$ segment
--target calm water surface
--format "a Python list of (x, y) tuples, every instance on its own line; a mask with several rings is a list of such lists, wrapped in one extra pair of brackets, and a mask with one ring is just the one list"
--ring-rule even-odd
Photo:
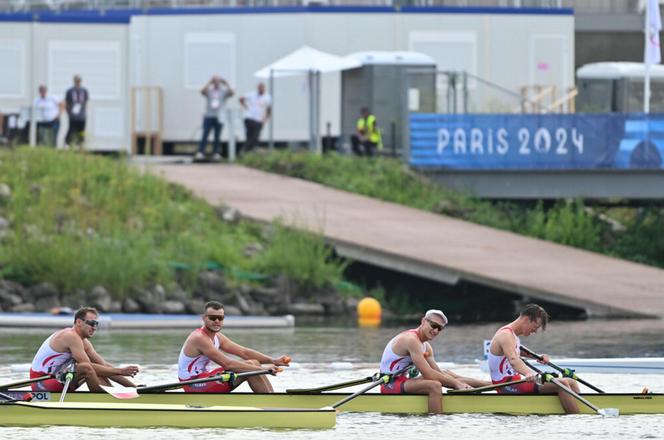
[[(487, 415), (414, 416), (340, 413), (336, 429), (320, 431), (153, 429), (99, 429), (68, 427), (24, 428), (0, 428), (0, 438), (29, 439), (86, 437), (100, 439), (142, 439), (153, 438), (182, 440), (221, 437), (225, 439), (323, 439), (354, 438), (373, 439), (387, 436), (405, 438), (481, 438), (510, 439), (536, 436), (551, 439), (594, 438), (664, 438), (664, 416), (623, 416), (616, 418), (604, 418), (600, 416), (575, 416), (519, 417)], [(376, 329), (360, 329), (351, 324), (331, 323), (324, 326), (302, 326), (289, 330), (250, 331), (238, 330), (225, 332), (235, 341), (273, 355), (290, 354), (295, 365), (271, 380), (277, 391), (298, 387), (311, 387), (364, 377), (375, 372), (385, 343), (396, 333), (405, 327), (384, 327)], [(551, 323), (546, 332), (522, 340), (534, 351), (569, 357), (664, 356), (664, 321), (606, 321)], [(185, 330), (120, 332), (101, 329), (93, 339), (96, 349), (109, 361), (117, 364), (136, 363), (143, 367), (137, 381), (148, 384), (158, 384), (177, 380), (175, 365), (181, 344), (189, 332)], [(453, 369), (459, 373), (479, 377), (486, 377), (473, 362), (482, 356), (482, 339), (490, 338), (499, 324), (492, 324), (450, 326), (433, 343), (437, 362), (454, 362)], [(25, 378), (35, 351), (51, 331), (45, 330), (0, 330), (0, 381), (6, 382)], [(652, 392), (664, 392), (664, 377), (653, 375), (625, 375), (593, 374), (583, 378), (608, 391), (635, 392), (647, 385)]]

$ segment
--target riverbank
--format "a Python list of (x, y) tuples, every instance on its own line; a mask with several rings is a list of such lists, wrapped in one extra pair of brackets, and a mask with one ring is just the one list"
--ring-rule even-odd
[(223, 206), (211, 206), (182, 187), (130, 167), (126, 161), (64, 151), (24, 148), (0, 152), (0, 311), (26, 312), (47, 311), (56, 307), (76, 308), (83, 304), (92, 305), (106, 312), (147, 313), (199, 313), (205, 300), (217, 299), (229, 307), (229, 314), (256, 315), (308, 314), (331, 315), (355, 311), (357, 288), (345, 282), (343, 275), (346, 262), (335, 258), (319, 234), (293, 230), (277, 222), (261, 225), (241, 219), (236, 211)]

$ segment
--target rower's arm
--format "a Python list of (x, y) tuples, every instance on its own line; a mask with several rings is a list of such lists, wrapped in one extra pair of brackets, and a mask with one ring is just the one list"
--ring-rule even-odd
[(523, 376), (529, 376), (533, 375), (533, 371), (522, 361), (519, 353), (516, 348), (516, 341), (515, 336), (511, 333), (504, 331), (496, 335), (495, 339), (504, 355), (514, 370)]
[(105, 360), (102, 356), (97, 353), (93, 346), (89, 341), (85, 340), (84, 342), (86, 354), (87, 354), (97, 375), (103, 377), (107, 377), (121, 385), (129, 387), (133, 387), (137, 386), (126, 376), (133, 376), (138, 373), (138, 367), (134, 366), (129, 366), (122, 368), (115, 367), (110, 363)]
[(409, 355), (424, 379), (439, 381), (444, 386), (448, 388), (461, 389), (469, 387), (466, 384), (445, 372), (440, 370), (437, 365), (434, 367), (435, 361), (432, 348), (428, 343), (426, 353), (429, 353), (426, 357), (422, 351), (421, 343), (417, 337), (413, 336), (407, 335), (404, 342)]
[(249, 348), (243, 346), (234, 342), (227, 337), (222, 335), (221, 336), (223, 349), (227, 352), (235, 355), (247, 360), (256, 360), (263, 364), (272, 364), (281, 366), (288, 365), (288, 362), (285, 362), (286, 358), (291, 359), (284, 355), (278, 358), (272, 358), (256, 350)]
[[(195, 335), (191, 341), (196, 349), (226, 370), (236, 372), (245, 372), (259, 370), (263, 369), (267, 370), (270, 368), (264, 368), (259, 365), (255, 365), (251, 363), (240, 360), (234, 359), (226, 355), (219, 349), (214, 346), (211, 340), (203, 335)], [(222, 346), (226, 349), (224, 342), (224, 337), (222, 337)]]
[(76, 363), (89, 363), (92, 361), (89, 357), (85, 348), (84, 343), (81, 339), (73, 334), (69, 333), (64, 335), (63, 337), (66, 347), (71, 353), (73, 358)]
[(440, 372), (442, 372), (442, 371), (439, 367), (435, 359), (432, 346), (427, 342), (425, 344), (427, 348), (425, 358), (426, 361), (433, 370)]
[(92, 363), (107, 366), (112, 366), (102, 358), (96, 351), (92, 345), (89, 341), (86, 340), (84, 341), (85, 351), (88, 357)]

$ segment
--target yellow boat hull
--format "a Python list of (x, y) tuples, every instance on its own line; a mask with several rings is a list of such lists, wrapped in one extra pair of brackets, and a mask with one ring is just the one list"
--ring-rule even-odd
[[(156, 404), (170, 404), (204, 406), (247, 406), (265, 408), (320, 408), (329, 406), (350, 394), (344, 393), (331, 393), (304, 395), (277, 393), (272, 394), (236, 393), (227, 394), (168, 392), (148, 394), (141, 394), (138, 399), (120, 401), (105, 393), (71, 392), (66, 395), (66, 402), (123, 402), (129, 404), (145, 403)], [(556, 395), (500, 395), (493, 393), (469, 395), (444, 394), (442, 400), (444, 413), (480, 413), (531, 414), (547, 415), (564, 413)], [(421, 414), (427, 412), (427, 397), (422, 395), (383, 395), (376, 393), (369, 393), (356, 398), (338, 408), (341, 411)], [(664, 414), (664, 394), (592, 394), (581, 395), (600, 408), (618, 408), (621, 414)], [(34, 393), (36, 399), (55, 401), (59, 400), (59, 393)], [(585, 413), (593, 412), (584, 405), (579, 404), (580, 410)]]
[(7, 403), (0, 405), (0, 426), (21, 426), (58, 425), (96, 427), (162, 427), (195, 428), (297, 428), (317, 429), (332, 428), (336, 425), (336, 411), (330, 408), (324, 409), (266, 409), (254, 407), (216, 406), (201, 407), (173, 404), (84, 402), (65, 402), (61, 403), (57, 402), (25, 402)]

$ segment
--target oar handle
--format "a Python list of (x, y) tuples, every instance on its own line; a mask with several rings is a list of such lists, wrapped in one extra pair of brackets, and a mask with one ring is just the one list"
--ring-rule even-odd
[(152, 392), (165, 391), (171, 389), (179, 388), (188, 385), (214, 381), (229, 382), (236, 380), (238, 378), (269, 374), (275, 374), (283, 370), (279, 369), (273, 370), (261, 370), (237, 373), (231, 372), (226, 372), (208, 377), (161, 385), (138, 388), (137, 391), (139, 394)]
[(490, 385), (474, 388), (457, 390), (453, 389), (446, 392), (449, 394), (470, 394), (479, 393), (487, 391), (491, 391), (497, 389), (526, 382), (529, 380), (526, 377), (521, 379), (515, 380), (507, 382)]
[[(573, 372), (570, 375), (570, 370), (559, 366), (549, 360), (546, 364), (560, 372), (564, 375), (571, 378), (588, 387), (599, 393), (604, 393), (604, 391), (584, 380), (580, 378)], [(522, 345), (520, 348), (524, 352), (542, 362), (544, 359), (543, 355), (537, 353)]]

